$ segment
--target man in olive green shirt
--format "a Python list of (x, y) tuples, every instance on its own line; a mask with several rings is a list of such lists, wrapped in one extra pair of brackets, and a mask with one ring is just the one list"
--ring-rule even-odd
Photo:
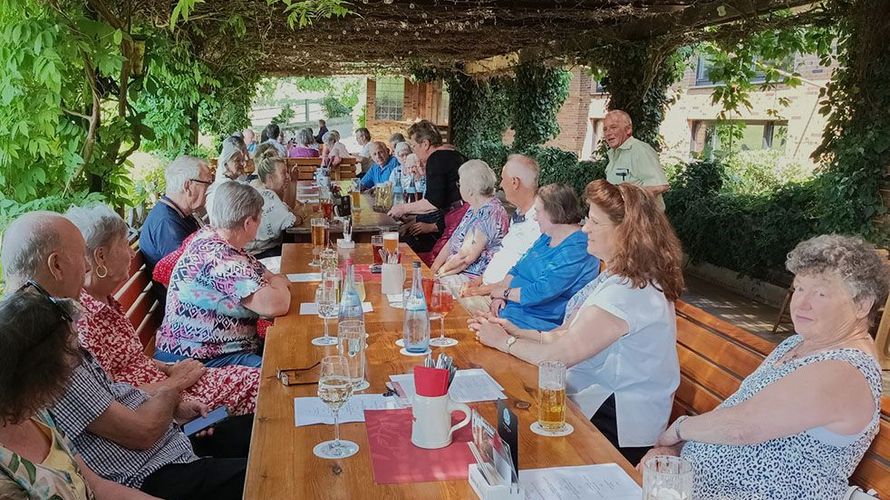
[(661, 195), (669, 189), (667, 179), (656, 152), (650, 145), (633, 137), (632, 132), (632, 121), (628, 114), (620, 110), (613, 110), (606, 114), (604, 121), (604, 138), (610, 149), (607, 153), (609, 162), (606, 168), (606, 180), (615, 185), (626, 182), (643, 187), (656, 197), (658, 203), (663, 211), (665, 206)]

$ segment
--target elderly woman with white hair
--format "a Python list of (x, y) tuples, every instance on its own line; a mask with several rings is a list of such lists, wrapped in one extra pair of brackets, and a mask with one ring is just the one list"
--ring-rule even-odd
[(874, 246), (856, 238), (837, 235), (824, 235), (802, 242), (788, 255), (786, 266), (795, 275), (790, 310), (796, 333), (777, 346), (756, 371), (743, 381), (738, 391), (712, 411), (696, 416), (680, 416), (662, 435), (649, 455), (680, 455), (693, 463), (694, 499), (805, 498), (842, 499), (847, 491), (849, 478), (878, 432), (882, 383), (875, 344), (868, 331), (880, 304), (885, 302), (890, 281), (887, 263), (877, 255)]
[(214, 196), (216, 191), (221, 184), (231, 181), (245, 181), (245, 173), (244, 169), (246, 165), (248, 157), (243, 141), (235, 137), (229, 137), (223, 143), (221, 152), (218, 159), (214, 182), (208, 187), (206, 199), (206, 207), (209, 209), (212, 205)]
[(340, 134), (336, 130), (332, 130), (325, 133), (322, 138), (324, 146), (324, 151), (322, 157), (322, 165), (330, 168), (335, 167), (341, 163), (342, 159), (349, 157), (350, 155), (345, 145), (340, 142)]
[(298, 131), (295, 138), (295, 143), (288, 148), (288, 157), (293, 158), (315, 158), (319, 157), (319, 151), (311, 146), (315, 144), (315, 141), (310, 128), (303, 128)]
[(129, 277), (129, 266), (134, 253), (128, 242), (128, 229), (124, 220), (104, 204), (88, 207), (71, 207), (65, 215), (82, 233), (86, 246), (86, 258), (90, 265), (79, 299), (83, 311), (76, 323), (81, 346), (89, 351), (113, 380), (151, 391), (167, 388), (183, 393), (183, 397), (203, 403), (212, 409), (225, 404), (231, 413), (239, 415), (253, 413), (260, 378), (259, 369), (240, 366), (229, 366), (222, 368), (206, 368), (196, 360), (186, 360), (170, 365), (154, 361), (145, 354), (138, 334), (113, 294)]
[(194, 357), (211, 368), (236, 364), (259, 368), (262, 358), (257, 352), (259, 341), (256, 328), (258, 317), (273, 317), (285, 314), (290, 306), (289, 282), (284, 276), (271, 273), (254, 257), (244, 250), (245, 245), (255, 239), (264, 202), (263, 197), (250, 185), (227, 181), (219, 186), (216, 199), (209, 212), (211, 226), (199, 232), (189, 243), (173, 269), (168, 290), (165, 316), (157, 335), (155, 358), (166, 363)]
[(499, 199), (494, 195), (498, 177), (483, 160), (470, 160), (459, 167), (459, 189), (462, 198), (469, 206), (457, 228), (437, 256), (430, 269), (439, 276), (460, 275), (464, 278), (468, 279), (482, 275), (493, 255), (499, 248), (509, 225), (509, 218)]

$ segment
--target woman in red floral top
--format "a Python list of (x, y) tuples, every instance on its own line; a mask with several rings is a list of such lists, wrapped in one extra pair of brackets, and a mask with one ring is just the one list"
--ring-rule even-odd
[(98, 205), (90, 208), (73, 208), (66, 214), (81, 231), (86, 241), (87, 256), (90, 266), (80, 298), (84, 311), (77, 324), (81, 345), (91, 352), (113, 380), (128, 383), (150, 392), (162, 386), (171, 387), (181, 392), (184, 397), (203, 403), (212, 409), (225, 404), (232, 415), (253, 413), (260, 377), (259, 369), (235, 365), (222, 368), (207, 368), (195, 360), (187, 360), (171, 365), (157, 362), (146, 355), (134, 327), (126, 317), (120, 305), (112, 296), (113, 292), (128, 279), (129, 263), (134, 254), (127, 241), (127, 227), (125, 222), (106, 206)]

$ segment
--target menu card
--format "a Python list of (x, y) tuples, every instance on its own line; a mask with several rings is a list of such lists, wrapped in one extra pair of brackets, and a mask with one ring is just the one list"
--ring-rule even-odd
[(545, 500), (557, 498), (563, 500), (639, 500), (643, 492), (638, 484), (622, 469), (616, 463), (604, 464), (520, 470), (520, 483), (525, 493), (526, 500)]
[[(449, 395), (453, 401), (461, 403), (470, 403), (506, 399), (503, 389), (484, 369), (466, 369), (457, 371), (449, 390)], [(390, 375), (390, 379), (399, 391), (401, 396), (412, 402), (416, 392), (413, 374), (404, 374), (400, 375)]]

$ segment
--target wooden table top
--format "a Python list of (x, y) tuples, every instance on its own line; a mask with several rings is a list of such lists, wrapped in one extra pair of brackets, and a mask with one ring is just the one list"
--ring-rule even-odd
[[(314, 347), (309, 340), (322, 334), (322, 320), (314, 316), (298, 316), (300, 303), (313, 301), (316, 283), (291, 283), (292, 302), (289, 314), (276, 319), (266, 336), (263, 367), (248, 465), (244, 499), (355, 498), (470, 499), (476, 497), (466, 480), (379, 485), (374, 482), (368, 442), (364, 423), (341, 424), (341, 437), (359, 444), (359, 454), (340, 460), (324, 460), (313, 455), (312, 447), (333, 437), (333, 425), (295, 427), (292, 398), (317, 395), (317, 385), (282, 386), (276, 378), (276, 370), (311, 366), (325, 355), (336, 354), (336, 347)], [(433, 355), (442, 350), (454, 358), (458, 368), (482, 367), (503, 386), (509, 406), (520, 419), (519, 469), (607, 463), (617, 463), (639, 483), (640, 475), (570, 401), (566, 419), (576, 430), (568, 437), (546, 438), (533, 434), (528, 428), (537, 418), (537, 367), (480, 344), (466, 327), (467, 312), (458, 306), (446, 319), (447, 335), (459, 339), (460, 345), (442, 349), (433, 347)], [(373, 304), (373, 312), (365, 314), (366, 328), (369, 333), (366, 376), (372, 387), (363, 393), (383, 393), (389, 375), (407, 373), (423, 358), (400, 355), (394, 341), (402, 336), (403, 310), (390, 307), (380, 291), (380, 284), (365, 281), (367, 300)], [(285, 244), (280, 268), (283, 273), (310, 272), (311, 246), (307, 244)], [(496, 402), (484, 402), (469, 405), (482, 413), (489, 422), (496, 423)], [(353, 252), (354, 262), (371, 263), (370, 244), (360, 244)], [(409, 268), (413, 253), (403, 244), (403, 265)], [(431, 324), (432, 334), (438, 333), (438, 320)], [(316, 368), (306, 379), (318, 380)], [(337, 334), (334, 320), (329, 323), (331, 333)], [(524, 409), (515, 405), (525, 401), (531, 405)]]
[[(353, 206), (352, 215), (354, 233), (373, 233), (381, 230), (398, 229), (399, 223), (384, 212), (378, 212), (373, 209), (373, 196), (367, 192), (362, 193), (358, 211)], [(303, 203), (296, 212), (302, 219), (302, 224), (286, 229), (289, 234), (310, 234), (311, 218), (321, 217), (320, 205), (316, 203)], [(351, 181), (337, 181), (341, 186), (343, 193), (347, 193)], [(337, 223), (331, 226), (331, 233), (340, 233), (343, 231)], [(296, 184), (312, 184), (312, 181), (300, 181)]]

